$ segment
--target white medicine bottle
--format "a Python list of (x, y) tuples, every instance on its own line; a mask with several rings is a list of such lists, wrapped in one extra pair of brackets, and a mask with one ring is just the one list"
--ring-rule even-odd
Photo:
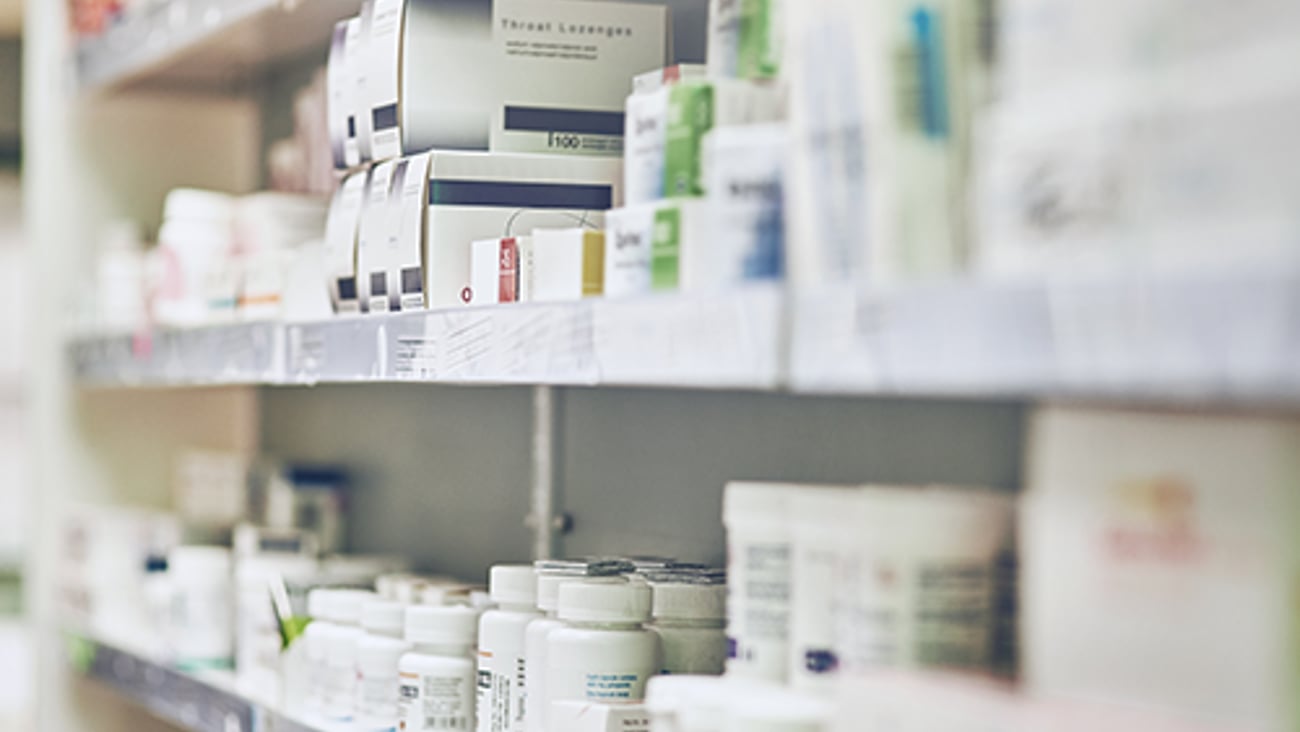
[(331, 621), (332, 609), (328, 606), (332, 602), (334, 590), (326, 588), (316, 588), (309, 591), (307, 599), (307, 612), (311, 620), (303, 633), (307, 677), (306, 686), (307, 690), (303, 705), (303, 713), (310, 721), (323, 716), (325, 673), (325, 667), (328, 649), (328, 636), (334, 632), (338, 626)]
[(630, 581), (623, 583), (567, 583), (560, 586), (558, 616), (567, 626), (551, 631), (547, 639), (547, 668), (544, 707), (548, 712), (552, 703), (558, 701), (585, 701), (605, 703), (640, 702), (644, 697), (646, 684), (660, 667), (658, 637), (642, 625), (651, 618), (651, 587), (642, 581)]
[(400, 658), (412, 648), (404, 638), (405, 627), (405, 606), (398, 602), (386, 600), (372, 600), (363, 605), (361, 619), (363, 634), (357, 642), (356, 692), (354, 732), (391, 732), (399, 725), (399, 689), (398, 670)]
[(653, 597), (652, 621), (648, 627), (659, 636), (662, 653), (662, 674), (721, 675), (725, 669), (727, 648), (725, 627), (727, 587), (723, 584), (711, 584), (692, 582), (652, 583)]
[(322, 690), (322, 711), (325, 719), (335, 721), (351, 721), (354, 715), (357, 680), (356, 675), (357, 645), (363, 634), (360, 624), (362, 605), (378, 597), (375, 593), (361, 590), (335, 590), (326, 607), (331, 613), (328, 618), (335, 627), (326, 634), (325, 644), (326, 648)]
[(478, 732), (524, 732), (523, 707), (524, 680), (526, 671), (525, 646), (525, 633), (528, 623), (541, 616), (536, 607), (536, 574), (532, 565), (496, 565), (489, 572), (489, 594), (497, 608), (483, 613), (479, 626), (477, 710)]
[(405, 636), (412, 649), (398, 661), (399, 729), (403, 732), (465, 732), (475, 727), (475, 708), (476, 664), (473, 658), (479, 615), (474, 609), (460, 606), (414, 606), (406, 609)]

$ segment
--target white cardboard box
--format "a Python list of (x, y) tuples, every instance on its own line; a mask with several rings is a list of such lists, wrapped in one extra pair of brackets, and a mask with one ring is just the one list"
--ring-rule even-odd
[(1300, 423), (1293, 419), (1047, 408), (1034, 415), (1021, 540), (1024, 678), (1030, 693), (1132, 703), (1187, 712), (1250, 729), (1294, 729), (1296, 720), (1298, 569), (1297, 519), (1300, 515)]
[(705, 139), (705, 178), (708, 195), (710, 233), (706, 255), (717, 283), (734, 284), (747, 281), (780, 279), (784, 272), (785, 244), (785, 204), (783, 191), (789, 139), (785, 124), (715, 128)]
[(391, 191), (396, 165), (395, 161), (389, 160), (378, 164), (372, 170), (366, 192), (366, 204), (361, 216), (356, 249), (356, 272), (358, 299), (362, 312), (385, 312), (390, 309), (388, 296), (389, 240), (395, 227), (395, 212)]
[(577, 300), (602, 294), (604, 278), (605, 232), (593, 229), (571, 228), (567, 229), (539, 229), (534, 231), (531, 240), (531, 265), (524, 264), (525, 275), (520, 279), (527, 283), (525, 300), (544, 302)]
[(609, 211), (606, 217), (606, 230), (604, 264), (604, 294), (608, 297), (619, 297), (648, 293), (651, 288), (651, 256), (655, 222), (656, 204), (642, 204)]
[(369, 169), (355, 172), (344, 180), (335, 194), (327, 218), (324, 251), (324, 268), (333, 307), (336, 312), (360, 312), (356, 273), (356, 248), (360, 224), (370, 177)]
[(389, 255), (388, 284), (392, 309), (406, 311), (423, 309), (425, 303), (422, 264), (424, 252), (425, 224), (430, 154), (421, 153), (399, 161), (399, 178), (394, 182), (393, 193), (398, 199), (396, 204), (397, 214), (395, 245)]
[(519, 301), (520, 267), (520, 250), (526, 237), (508, 237), (482, 240), (472, 242), (471, 263), (471, 291), (468, 304), (477, 306)]
[(493, 7), (493, 46), (504, 94), (493, 111), (491, 150), (520, 152), (617, 156), (623, 152), (623, 106), (631, 81), (636, 75), (666, 66), (671, 52), (671, 12), (663, 5), (569, 0), (495, 0)]
[(429, 307), (443, 307), (467, 303), (472, 293), (470, 262), (471, 243), (478, 240), (514, 236), (540, 228), (561, 228), (603, 224), (604, 212), (619, 199), (621, 169), (617, 160), (578, 157), (437, 151), (430, 156), (424, 268), (426, 300)]

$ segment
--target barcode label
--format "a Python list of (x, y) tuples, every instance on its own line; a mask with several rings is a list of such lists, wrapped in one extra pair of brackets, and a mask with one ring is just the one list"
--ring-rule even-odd
[(469, 730), (469, 721), (465, 716), (443, 716), (425, 717), (423, 730)]

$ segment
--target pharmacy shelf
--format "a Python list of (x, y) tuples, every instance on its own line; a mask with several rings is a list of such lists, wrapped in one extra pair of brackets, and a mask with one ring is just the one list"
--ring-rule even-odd
[(760, 286), (732, 292), (695, 296), (669, 295), (621, 300), (599, 299), (549, 304), (515, 304), (409, 313), (340, 317), (320, 322), (285, 324), (233, 324), (188, 330), (74, 339), (70, 354), (78, 381), (87, 386), (301, 385), (362, 382), (419, 382), (461, 384), (520, 384), (657, 386), (695, 388), (774, 389), (780, 386), (784, 299), (778, 286)]
[(295, 720), (265, 705), (260, 704), (237, 692), (232, 672), (187, 673), (105, 642), (72, 636), (69, 643), (71, 661), (85, 676), (103, 683), (120, 695), (144, 707), (152, 714), (189, 732), (331, 732)]
[(1049, 398), (1165, 403), (1214, 403), (1271, 406), (1300, 404), (1300, 266), (1264, 270), (1200, 272), (1144, 276), (1140, 274), (1071, 275), (1046, 281), (964, 282), (864, 293), (848, 285), (793, 296), (788, 385), (801, 393)]
[(83, 90), (104, 91), (130, 86), (202, 88), (222, 89), (256, 76), (278, 65), (319, 49), (322, 63), (335, 21), (357, 14), (358, 0), (166, 0), (130, 14), (98, 36), (80, 41), (76, 53), (79, 80)]

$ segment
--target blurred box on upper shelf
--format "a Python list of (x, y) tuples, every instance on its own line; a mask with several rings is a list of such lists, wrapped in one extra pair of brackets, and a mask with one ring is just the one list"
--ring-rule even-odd
[(1006, 99), (990, 120), (978, 195), (982, 221), (976, 267), (981, 274), (997, 277), (1192, 271), (1217, 272), (1228, 266), (1269, 269), (1277, 263), (1295, 269), (1300, 260), (1300, 151), (1291, 141), (1300, 123), (1300, 43), (1295, 35), (1283, 42), (1253, 44), (1200, 59), (1146, 68), (1135, 62), (1130, 74), (1095, 77)]
[(963, 270), (966, 261), (971, 118), (985, 103), (992, 60), (988, 46), (981, 42), (991, 24), (987, 4), (957, 0), (892, 0), (886, 3), (851, 0), (810, 0), (784, 4), (788, 18), (784, 61), (790, 92), (791, 154), (787, 194), (792, 276), (798, 284), (814, 287), (831, 282), (855, 281), (865, 286), (950, 276)]
[(468, 305), (484, 305), (519, 301), (520, 251), (527, 237), (506, 237), (472, 241), (471, 262), (471, 281)]
[[(346, 25), (336, 31), (332, 77), (335, 82), (331, 126), (336, 161), (354, 166), (349, 139), (354, 131), (360, 137), (356, 162), (378, 161), (429, 150), (484, 150), (583, 155), (616, 156), (622, 152), (622, 103), (633, 75), (664, 66), (672, 48), (669, 10), (658, 5), (572, 0), (374, 0), (363, 5), (357, 42), (353, 42)], [(345, 70), (356, 57), (361, 60), (351, 76)], [(352, 100), (343, 86), (350, 81)]]
[(532, 263), (526, 267), (528, 284), (525, 288), (531, 301), (545, 302), (578, 300), (587, 297), (600, 296), (604, 290), (604, 264), (606, 235), (604, 231), (585, 228), (566, 228), (562, 229), (536, 229), (531, 236)]
[(1032, 695), (1108, 700), (1182, 712), (1246, 729), (1294, 730), (1300, 718), (1294, 691), (1300, 679), (1300, 631), (1296, 624), (1300, 569), (1300, 423), (1286, 418), (1219, 416), (1056, 407), (1041, 409), (1032, 420), (1026, 496), (1022, 508), (1022, 564), (1024, 680)]

